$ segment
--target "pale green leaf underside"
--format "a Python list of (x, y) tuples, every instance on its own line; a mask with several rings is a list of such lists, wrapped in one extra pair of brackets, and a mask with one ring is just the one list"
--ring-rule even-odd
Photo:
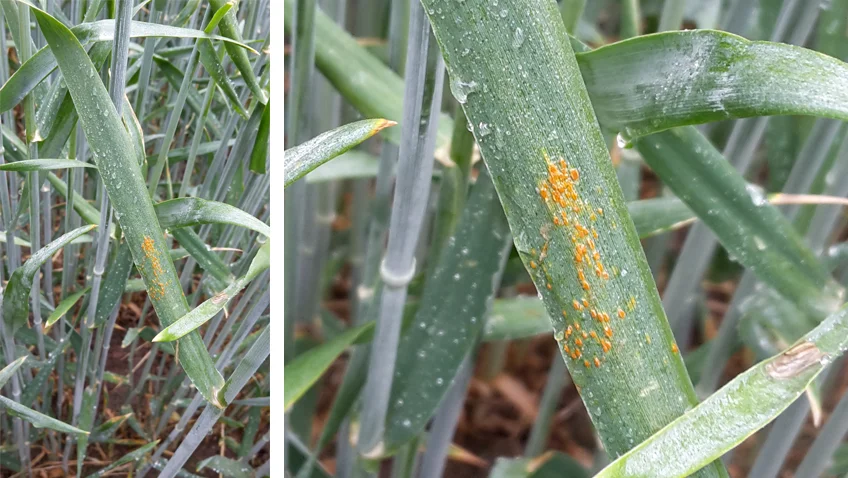
[(3, 368), (0, 372), (0, 388), (2, 388), (6, 383), (13, 375), (23, 364), (27, 359), (27, 354), (22, 356)]

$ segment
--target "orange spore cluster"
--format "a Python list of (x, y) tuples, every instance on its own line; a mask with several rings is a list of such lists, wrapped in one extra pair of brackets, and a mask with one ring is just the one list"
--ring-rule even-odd
[(155, 250), (155, 242), (148, 236), (144, 236), (142, 246), (142, 250), (149, 263), (150, 270), (153, 277), (152, 284), (148, 284), (148, 294), (152, 300), (158, 300), (164, 298), (167, 283), (163, 282), (164, 271)]
[[(614, 334), (610, 319), (612, 314), (623, 320), (628, 315), (624, 310), (635, 311), (636, 301), (632, 295), (628, 302), (615, 310), (605, 311), (599, 306), (598, 298), (611, 275), (619, 276), (617, 267), (607, 268), (603, 261), (602, 253), (598, 245), (602, 239), (593, 223), (604, 219), (604, 209), (580, 197), (580, 172), (561, 158), (553, 160), (545, 155), (547, 165), (545, 176), (536, 189), (539, 196), (550, 212), (552, 224), (543, 225), (540, 232), (544, 240), (541, 250), (541, 255), (537, 255), (536, 249), (531, 249), (532, 260), (529, 264), (531, 269), (544, 275), (542, 282), (548, 290), (552, 290), (551, 280), (544, 263), (550, 242), (550, 231), (560, 227), (573, 246), (573, 263), (577, 281), (583, 291), (582, 297), (573, 298), (571, 304), (573, 312), (561, 311), (565, 319), (570, 314), (577, 315), (576, 320), (570, 320), (562, 335), (561, 346), (566, 355), (576, 361), (582, 360), (587, 369), (593, 364), (598, 369), (603, 362), (603, 354), (609, 353), (613, 347), (611, 340)], [(583, 359), (584, 352), (588, 354), (587, 346), (597, 351)], [(585, 324), (586, 330), (581, 332), (581, 322)], [(598, 187), (598, 193), (604, 192)]]

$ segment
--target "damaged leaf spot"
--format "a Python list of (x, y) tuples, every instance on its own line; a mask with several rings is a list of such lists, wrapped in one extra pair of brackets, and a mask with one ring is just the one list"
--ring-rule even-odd
[(820, 363), (825, 356), (818, 348), (815, 344), (806, 341), (792, 347), (781, 354), (766, 366), (766, 373), (771, 377), (777, 379), (787, 379), (797, 376), (804, 371), (813, 366)]

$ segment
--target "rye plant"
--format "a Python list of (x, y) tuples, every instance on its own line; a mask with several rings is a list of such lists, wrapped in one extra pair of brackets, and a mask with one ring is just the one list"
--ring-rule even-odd
[(0, 152), (0, 199), (3, 221), (2, 365), (0, 379), (0, 476), (35, 476), (55, 473), (77, 476), (183, 476), (214, 471), (228, 476), (269, 473), (269, 304), (270, 230), (269, 223), (270, 33), (269, 2), (179, 1), (51, 1), (1, 0), (0, 5), (0, 114), (3, 142)]
[[(848, 328), (844, 234), (848, 163), (848, 1), (744, 0), (692, 2), (677, 0), (582, 0), (346, 1), (285, 0), (288, 93), (285, 160), (286, 230), (286, 471), (293, 476), (463, 476), (449, 461), (473, 463), (491, 477), (570, 476), (777, 476), (797, 468), (797, 476), (832, 476), (845, 474), (846, 401), (841, 383)], [(488, 461), (472, 455), (457, 432), (465, 403), (517, 385), (505, 363), (526, 353), (531, 342), (556, 349), (545, 388), (515, 399), (525, 420), (521, 453)], [(588, 420), (597, 443), (588, 454), (569, 455), (551, 442), (564, 390), (574, 385)], [(352, 221), (325, 240), (314, 240), (322, 219), (342, 215)], [(348, 295), (343, 307), (328, 299), (341, 285)], [(330, 368), (345, 371), (342, 380), (321, 379)], [(723, 281), (721, 300), (708, 293)], [(328, 391), (333, 401), (317, 400)]]

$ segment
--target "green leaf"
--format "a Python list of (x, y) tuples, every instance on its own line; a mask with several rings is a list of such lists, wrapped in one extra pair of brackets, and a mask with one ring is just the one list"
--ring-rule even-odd
[(90, 438), (92, 442), (104, 442), (110, 439), (118, 429), (122, 425), (134, 414), (129, 413), (127, 414), (115, 416), (106, 420), (92, 431)]
[[(86, 387), (83, 392), (82, 402), (78, 419), (78, 423), (81, 428), (89, 431), (93, 426), (95, 415), (96, 402), (98, 399), (95, 386), (93, 384)], [(77, 465), (77, 476), (81, 476), (83, 464), (87, 453), (87, 447), (89, 443), (90, 436), (87, 432), (84, 436), (78, 437), (76, 445)]]
[(775, 418), (801, 395), (809, 384), (830, 364), (848, 348), (848, 307), (844, 307), (824, 321), (794, 345), (780, 354), (758, 364), (738, 376), (703, 402), (615, 461), (598, 474), (596, 478), (659, 476), (684, 476), (692, 473), (731, 449)]
[(218, 455), (214, 455), (201, 461), (197, 467), (197, 471), (199, 472), (207, 468), (227, 478), (254, 478), (253, 469), (241, 462)]
[(249, 162), (251, 171), (258, 174), (266, 174), (266, 165), (270, 143), (270, 100), (264, 107), (263, 113)]
[[(598, 121), (606, 129), (634, 137), (678, 126), (697, 124), (729, 118), (786, 114), (811, 115), (848, 119), (848, 67), (840, 61), (817, 52), (781, 43), (753, 42), (729, 33), (710, 30), (691, 30), (683, 32), (668, 32), (642, 36), (608, 45), (592, 51), (577, 53), (578, 64)], [(400, 120), (403, 84), (398, 76), (319, 10), (315, 20), (315, 65), (343, 96), (364, 115)], [(449, 143), (452, 122), (444, 115), (439, 122), (439, 146)], [(293, 0), (285, 0), (285, 27), (290, 31)], [(460, 46), (459, 52), (468, 51), (467, 56), (476, 56), (470, 47)], [(386, 136), (395, 143), (398, 137), (391, 130)], [(516, 37), (514, 27), (509, 38)]]
[[(698, 402), (673, 338), (634, 226), (630, 217), (574, 54), (555, 4), (546, 0), (500, 0), (497, 7), (484, 0), (442, 3), (424, 0), (425, 12), (442, 12), (428, 15), (450, 76), (452, 93), (462, 104), (505, 211), (517, 250), (543, 299), (561, 353), (608, 454), (623, 453), (687, 411)], [(727, 476), (719, 461), (705, 473), (709, 476)], [(500, 17), (500, 10), (513, 14), (507, 22)]]
[(87, 478), (98, 478), (106, 475), (109, 471), (131, 462), (138, 461), (155, 448), (159, 444), (160, 440), (156, 440), (146, 444), (128, 453), (122, 455), (116, 460), (98, 471), (87, 476)]
[(61, 236), (30, 256), (24, 264), (13, 272), (3, 292), (3, 301), (2, 305), (3, 317), (8, 328), (7, 333), (14, 333), (27, 322), (30, 304), (30, 293), (34, 278), (43, 264), (67, 244), (73, 240), (94, 229), (94, 224), (78, 228)]
[(253, 216), (231, 205), (219, 202), (189, 197), (191, 198), (181, 198), (164, 201), (156, 204), (155, 209), (161, 227), (166, 229), (173, 228), (179, 228), (204, 224), (228, 224), (243, 227), (257, 232), (270, 238), (270, 227)]
[(285, 151), (284, 174), (286, 187), (322, 164), (345, 152), (374, 135), (383, 129), (398, 124), (393, 121), (382, 119), (369, 119), (348, 124), (322, 134), (302, 144)]
[(27, 360), (28, 356), (27, 355), (23, 355), (8, 365), (3, 368), (0, 372), (0, 388), (2, 388), (14, 374), (23, 364)]
[(122, 296), (133, 264), (130, 248), (126, 242), (121, 242), (118, 246), (117, 254), (111, 262), (101, 285), (96, 307), (94, 327), (99, 327), (106, 323)]
[(471, 353), (478, 341), (493, 297), (500, 283), (500, 279), (510, 247), (509, 229), (488, 174), (482, 172), (464, 209), (454, 235), (442, 251), (432, 277), (428, 278), (413, 325), (401, 339), (395, 367), (396, 374), (393, 382), (383, 447), (384, 452), (392, 452), (418, 435), (424, 428), (450, 387), (462, 361)]
[(170, 342), (181, 338), (202, 325), (226, 306), (232, 298), (236, 295), (251, 281), (270, 266), (270, 242), (268, 242), (259, 249), (246, 274), (236, 280), (220, 293), (201, 304), (158, 333), (153, 339), (154, 342)]
[(235, 112), (244, 118), (248, 118), (248, 114), (241, 103), (232, 82), (223, 66), (219, 60), (218, 56), (211, 42), (206, 40), (199, 40), (197, 44), (199, 59), (210, 76), (213, 81), (220, 87), (229, 103), (233, 108)]
[(54, 159), (36, 159), (34, 160), (24, 160), (0, 165), (0, 170), (5, 171), (27, 172), (32, 171), (41, 171), (58, 169), (77, 168), (92, 168), (96, 169), (95, 165), (76, 160)]
[[(17, 70), (0, 89), (0, 112), (6, 112), (22, 101), (24, 97), (55, 69), (57, 65), (55, 56), (50, 48), (46, 47), (38, 51)], [(208, 40), (220, 40), (233, 44), (235, 48), (246, 49), (256, 53), (254, 49), (243, 43), (224, 36), (207, 34), (202, 31), (165, 25), (133, 21), (130, 33), (130, 38), (155, 37), (193, 38)], [(94, 42), (112, 42), (114, 37), (115, 21), (110, 19), (89, 23), (84, 23), (73, 27), (71, 31), (82, 45), (86, 46)], [(27, 1), (15, 0), (28, 5), (35, 7)]]
[(730, 254), (756, 274), (759, 279), (819, 318), (826, 317), (841, 305), (842, 288), (831, 277), (827, 269), (806, 246), (793, 227), (777, 208), (768, 203), (763, 193), (755, 187), (747, 184), (744, 179), (695, 127), (682, 127), (638, 139), (634, 143), (650, 167), (713, 231)]
[(632, 138), (678, 126), (697, 124), (732, 118), (774, 115), (810, 115), (848, 119), (848, 66), (841, 61), (814, 51), (782, 43), (752, 42), (730, 33), (708, 30), (695, 30), (647, 35), (623, 41), (578, 55), (581, 71), (599, 121), (604, 127)]
[[(225, 42), (225, 47), (234, 64), (241, 74), (245, 82), (258, 101), (263, 104), (267, 102), (267, 97), (259, 84), (247, 54), (244, 49), (238, 47), (231, 42)], [(238, 22), (235, 9), (230, 9), (221, 20), (218, 26), (220, 33), (236, 42), (241, 42), (241, 36), (238, 26)], [(210, 0), (210, 4), (217, 12), (226, 6), (227, 0)]]
[[(131, 249), (135, 263), (146, 283), (149, 297), (163, 325), (168, 326), (188, 311), (188, 305), (169, 254), (168, 248), (139, 168), (135, 151), (130, 138), (102, 82), (91, 80), (98, 76), (93, 64), (71, 31), (52, 17), (39, 9), (32, 7), (47, 43), (55, 55), (79, 115), (79, 119), (125, 238)], [(211, 403), (219, 407), (224, 406), (217, 399), (217, 393), (224, 385), (223, 377), (215, 368), (211, 358), (200, 336), (195, 333), (185, 337), (179, 345), (179, 362), (202, 395)]]
[(10, 415), (18, 417), (28, 422), (37, 428), (47, 428), (61, 432), (85, 436), (89, 433), (81, 430), (22, 405), (1, 395), (0, 398), (0, 406), (5, 407), (7, 411)]
[(59, 303), (47, 319), (45, 327), (50, 327), (70, 310), (79, 299), (89, 292), (90, 286), (66, 297)]
[(289, 410), (294, 403), (314, 384), (336, 359), (340, 355), (364, 333), (373, 329), (374, 323), (370, 322), (360, 326), (350, 329), (330, 340), (305, 352), (286, 364), (283, 376), (284, 380), (284, 402), (285, 410)]

